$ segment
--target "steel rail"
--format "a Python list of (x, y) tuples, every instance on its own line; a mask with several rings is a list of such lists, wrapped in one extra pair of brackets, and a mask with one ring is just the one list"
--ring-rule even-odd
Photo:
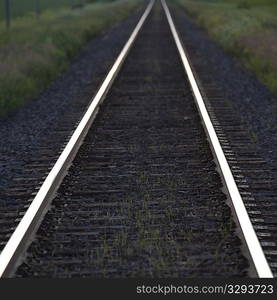
[(261, 278), (273, 278), (273, 275), (269, 266), (249, 217), (228, 163), (210, 118), (191, 67), (186, 53), (179, 37), (168, 7), (165, 0), (161, 0), (161, 3), (165, 12), (170, 28), (179, 53), (183, 65), (192, 89), (195, 101), (211, 146), (220, 169), (233, 206), (239, 223), (247, 246), (258, 275)]
[(131, 48), (137, 36), (152, 8), (155, 0), (151, 0), (139, 21), (106, 77), (98, 91), (92, 100), (86, 112), (54, 166), (46, 178), (34, 199), (10, 238), (1, 253), (0, 258), (0, 277), (10, 277), (16, 266), (19, 259), (28, 246), (30, 236), (35, 233), (39, 225), (41, 218), (45, 212), (47, 206), (49, 206), (58, 187), (82, 143), (98, 111), (101, 103), (112, 84)]

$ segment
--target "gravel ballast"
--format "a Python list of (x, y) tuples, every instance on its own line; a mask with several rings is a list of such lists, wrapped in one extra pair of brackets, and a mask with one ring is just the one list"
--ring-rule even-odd
[[(23, 170), (26, 165), (32, 170), (32, 158), (37, 155), (37, 162), (33, 158), (33, 163), (38, 169), (39, 154), (53, 139), (54, 133), (61, 132), (60, 140), (56, 140), (52, 148), (57, 147), (57, 155), (59, 146), (64, 143), (76, 125), (93, 95), (137, 22), (141, 11), (114, 28), (109, 32), (94, 39), (76, 58), (69, 71), (65, 73), (46, 90), (24, 108), (0, 121), (0, 134), (1, 138), (0, 145), (1, 160), (0, 173), (0, 188), (11, 198), (10, 205), (14, 204), (14, 199), (9, 192), (10, 179), (20, 174), (22, 183)], [(173, 16), (176, 20), (176, 24), (181, 34), (190, 43), (185, 47), (195, 56), (201, 56), (202, 61), (210, 71), (210, 76), (222, 90), (228, 104), (232, 106), (239, 120), (241, 120), (252, 139), (251, 146), (255, 145), (257, 151), (272, 167), (276, 162), (277, 155), (274, 150), (276, 145), (276, 134), (273, 129), (276, 124), (274, 106), (276, 100), (256, 78), (240, 64), (238, 60), (226, 54), (201, 30), (182, 12), (175, 10)], [(236, 240), (236, 244), (238, 251), (238, 265), (242, 265), (242, 271), (232, 270), (225, 273), (246, 275), (244, 258), (240, 254), (240, 243)], [(155, 110), (149, 120), (151, 125), (155, 120), (155, 116), (159, 119), (162, 115)], [(151, 78), (146, 76), (142, 73), (143, 80), (147, 82), (146, 86), (150, 86)], [(169, 82), (166, 77), (160, 81), (163, 88)], [(2, 196), (1, 203), (1, 209), (6, 210), (5, 203)], [(232, 219), (228, 208), (228, 220)], [(176, 58), (172, 56), (165, 56), (165, 58), (172, 57), (172, 62)], [(19, 195), (21, 190), (12, 190)], [(167, 88), (165, 94), (170, 93), (170, 88)], [(133, 83), (129, 77), (128, 85)], [(176, 114), (183, 111), (177, 109)], [(181, 78), (177, 83), (182, 84)], [(232, 232), (231, 236), (237, 238)], [(187, 121), (187, 116), (183, 119)], [(159, 145), (158, 140), (155, 145)]]
[(188, 82), (185, 77), (167, 21), (161, 6), (158, 1), (146, 22), (108, 94), (93, 125), (85, 139), (53, 201), (50, 209), (44, 218), (24, 261), (15, 276), (22, 277), (52, 277), (62, 278), (81, 277), (104, 278), (175, 278), (233, 276), (247, 276), (248, 263), (241, 251), (241, 243), (236, 234), (236, 227), (232, 219), (231, 211), (226, 202), (226, 197), (222, 191), (222, 184), (198, 114)]

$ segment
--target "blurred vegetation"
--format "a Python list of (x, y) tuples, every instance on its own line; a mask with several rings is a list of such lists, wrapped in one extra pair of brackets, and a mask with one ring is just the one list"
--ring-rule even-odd
[(0, 25), (0, 115), (5, 114), (25, 104), (28, 100), (32, 98), (48, 85), (50, 81), (56, 78), (59, 74), (67, 69), (71, 60), (78, 50), (94, 36), (100, 32), (110, 27), (114, 24), (127, 17), (129, 13), (135, 10), (142, 2), (139, 0), (119, 0), (115, 1), (103, 1), (86, 5), (82, 7), (73, 9), (69, 7), (53, 10), (44, 10), (38, 20), (34, 14), (28, 14), (14, 19), (11, 29), (5, 30), (4, 20)]
[[(11, 6), (11, 14), (12, 18), (23, 17), (21, 16), (35, 12), (37, 3), (40, 10), (41, 11), (43, 11), (47, 9), (55, 9), (68, 7), (72, 7), (80, 5), (84, 5), (88, 3), (103, 2), (111, 2), (116, 0), (10, 0)], [(3, 19), (5, 10), (4, 9), (4, 1), (0, 0), (0, 19)]]
[(198, 24), (208, 32), (211, 37), (215, 40), (228, 52), (240, 58), (246, 67), (253, 71), (257, 76), (273, 93), (277, 94), (277, 0), (174, 0), (179, 4), (195, 19)]

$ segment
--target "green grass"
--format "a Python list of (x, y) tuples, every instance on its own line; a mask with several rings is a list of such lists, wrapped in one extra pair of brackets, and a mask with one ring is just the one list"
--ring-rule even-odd
[(110, 27), (114, 24), (127, 17), (130, 12), (135, 10), (141, 2), (138, 0), (119, 0), (112, 2), (90, 4), (80, 9), (62, 9), (54, 11), (48, 10), (43, 12), (39, 21), (32, 15), (28, 15), (14, 20), (12, 28), (8, 30), (5, 29), (4, 22), (0, 23), (0, 115), (5, 114), (23, 105), (37, 94), (48, 85), (50, 81), (56, 78), (59, 74), (67, 69), (72, 58), (82, 46), (86, 44), (91, 38), (100, 32)]
[(277, 94), (277, 17), (277, 2), (274, 0), (176, 0), (196, 21), (199, 25), (207, 31), (212, 38), (216, 41), (229, 53), (231, 53), (240, 58), (246, 67), (253, 71), (257, 76), (273, 93)]

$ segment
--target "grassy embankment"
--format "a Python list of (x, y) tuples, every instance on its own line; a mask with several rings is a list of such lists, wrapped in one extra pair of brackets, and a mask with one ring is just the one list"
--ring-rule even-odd
[(277, 0), (176, 0), (196, 21), (199, 25), (207, 31), (211, 37), (219, 43), (226, 51), (235, 55), (241, 59), (245, 66), (254, 72), (257, 76), (273, 93), (277, 94)]
[(4, 22), (0, 22), (0, 115), (3, 115), (23, 105), (37, 94), (48, 85), (50, 81), (56, 78), (59, 74), (67, 69), (72, 58), (82, 46), (86, 44), (92, 37), (116, 23), (125, 18), (141, 4), (140, 0), (119, 0), (111, 2), (102, 2), (87, 5), (79, 9), (64, 8), (57, 10), (44, 10), (38, 20), (34, 14), (30, 14), (14, 19), (10, 30), (5, 29)]

